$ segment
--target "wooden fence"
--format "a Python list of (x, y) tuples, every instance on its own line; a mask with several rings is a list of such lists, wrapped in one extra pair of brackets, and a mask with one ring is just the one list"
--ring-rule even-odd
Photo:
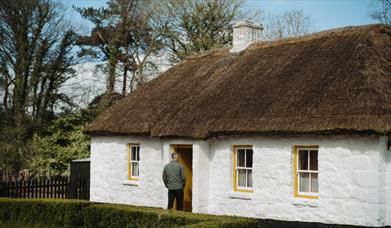
[(62, 177), (64, 178), (46, 179), (26, 180), (16, 181), (0, 182), (0, 197), (21, 198), (61, 198), (63, 199), (68, 198), (85, 199), (89, 200), (89, 179), (78, 179), (76, 183), (71, 185), (67, 177)]

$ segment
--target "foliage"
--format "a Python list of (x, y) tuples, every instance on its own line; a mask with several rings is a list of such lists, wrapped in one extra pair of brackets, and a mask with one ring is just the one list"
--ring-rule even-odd
[[(161, 33), (164, 28), (160, 20), (155, 19), (159, 14), (157, 7), (160, 3), (150, 0), (108, 0), (106, 8), (95, 8), (91, 7), (85, 8), (75, 8), (83, 17), (94, 23), (94, 28), (89, 36), (82, 37), (78, 40), (78, 44), (83, 48), (79, 55), (86, 55), (97, 58), (103, 54), (107, 63), (107, 73), (106, 94), (113, 94), (118, 70), (122, 66), (123, 77), (122, 94), (125, 95), (128, 86), (131, 91), (136, 86), (146, 81), (145, 69), (149, 69), (156, 68), (153, 62), (149, 61), (149, 57), (154, 54), (157, 54), (162, 47)], [(130, 73), (132, 73), (129, 86), (126, 84)]]
[(40, 134), (34, 134), (31, 150), (34, 152), (26, 166), (32, 171), (33, 175), (40, 176), (45, 175), (49, 176), (58, 175), (69, 175), (69, 164), (71, 160), (89, 157), (90, 143), (90, 138), (86, 135), (83, 132), (84, 127), (108, 107), (122, 98), (122, 95), (115, 93), (109, 96), (105, 94), (98, 96), (90, 103), (88, 107), (77, 112), (64, 115), (59, 117), (51, 122), (51, 124)]
[(87, 227), (174, 227), (235, 227), (257, 227), (257, 220), (253, 219), (224, 216), (218, 216), (202, 214), (198, 214), (185, 212), (172, 212), (156, 208), (140, 207), (125, 205), (105, 204), (91, 205), (87, 208), (85, 213), (86, 217), (85, 219)]
[(35, 224), (50, 225), (60, 227), (81, 227), (84, 223), (84, 209), (92, 203), (87, 201), (77, 200), (68, 200), (46, 199), (14, 199), (0, 198), (0, 221), (4, 222), (11, 221), (23, 224)]
[(28, 160), (32, 155), (32, 141), (25, 136), (29, 134), (25, 127), (16, 126), (12, 119), (13, 118), (10, 113), (0, 111), (1, 118), (0, 119), (0, 170), (7, 170), (12, 174), (17, 173), (25, 167)]
[(47, 125), (54, 117), (56, 110), (67, 109), (72, 105), (68, 97), (60, 91), (61, 86), (75, 73), (71, 66), (74, 62), (71, 50), (77, 37), (72, 28), (65, 20), (61, 5), (47, 0), (17, 0), (13, 1), (0, 1), (0, 93), (1, 103), (0, 112), (1, 116), (0, 125), (0, 168), (16, 173), (24, 168), (33, 154), (32, 145), (32, 136)]
[(31, 170), (38, 176), (46, 175), (50, 176), (57, 175), (68, 175), (68, 166), (72, 159), (77, 159), (84, 158), (89, 156), (89, 137), (82, 133), (86, 121), (85, 117), (79, 112), (77, 112), (72, 114), (66, 115), (55, 120), (52, 123), (48, 128), (44, 136), (35, 135), (33, 139), (36, 155), (32, 158), (30, 166)]
[(5, 222), (13, 221), (19, 223), (52, 225), (60, 227), (157, 227), (200, 227), (239, 227), (258, 227), (258, 221), (255, 219), (226, 216), (219, 216), (181, 212), (173, 212), (157, 208), (139, 207), (126, 205), (104, 204), (96, 204), (85, 201), (75, 200), (40, 200), (12, 199), (0, 198), (0, 221)]
[(373, 8), (371, 13), (370, 14), (371, 17), (377, 21), (381, 23), (387, 24), (391, 24), (391, 0), (373, 0)]
[(72, 29), (66, 22), (62, 13), (60, 4), (44, 0), (36, 0), (32, 1), (24, 0), (17, 0), (13, 1), (0, 1), (0, 71), (2, 98), (2, 109), (9, 112), (14, 116), (17, 126), (22, 126), (28, 112), (37, 121), (50, 117), (60, 102), (70, 103), (65, 94), (59, 92), (60, 86), (68, 79), (73, 76), (74, 72), (70, 67), (73, 63), (73, 58), (70, 52), (77, 36)]

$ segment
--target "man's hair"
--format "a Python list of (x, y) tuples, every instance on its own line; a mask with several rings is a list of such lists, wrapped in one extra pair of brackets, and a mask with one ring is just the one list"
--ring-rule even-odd
[(173, 152), (172, 154), (171, 152), (171, 158), (173, 159), (178, 156), (178, 153), (177, 152)]

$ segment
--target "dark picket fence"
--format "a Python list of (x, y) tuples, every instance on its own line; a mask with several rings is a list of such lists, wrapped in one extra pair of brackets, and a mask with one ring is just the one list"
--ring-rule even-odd
[(84, 199), (89, 199), (89, 179), (78, 179), (75, 184), (70, 184), (68, 177), (61, 177), (63, 178), (44, 179), (26, 180), (14, 181), (0, 182), (0, 197), (21, 198), (59, 198), (63, 199), (67, 198)]

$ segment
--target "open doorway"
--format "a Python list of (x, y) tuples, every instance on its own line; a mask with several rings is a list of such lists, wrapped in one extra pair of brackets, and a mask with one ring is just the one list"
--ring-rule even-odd
[[(192, 145), (172, 145), (173, 151), (177, 152), (179, 155), (179, 163), (182, 164), (185, 170), (186, 174), (186, 181), (183, 191), (184, 189), (184, 203), (183, 207), (184, 211), (192, 212), (192, 154), (193, 156), (192, 149)], [(174, 208), (176, 208), (175, 206), (174, 204)]]

